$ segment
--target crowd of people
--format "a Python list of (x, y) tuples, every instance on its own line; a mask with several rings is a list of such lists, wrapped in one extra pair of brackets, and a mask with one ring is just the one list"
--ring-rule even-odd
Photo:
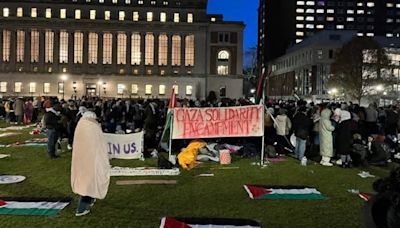
[[(277, 152), (282, 154), (288, 151), (294, 150), (295, 156), (301, 161), (303, 165), (307, 163), (306, 153), (312, 157), (318, 156), (318, 152), (321, 157), (320, 164), (326, 166), (333, 166), (333, 162), (343, 167), (347, 167), (372, 164), (383, 165), (395, 158), (399, 159), (398, 148), (398, 133), (400, 129), (399, 106), (392, 105), (385, 107), (378, 107), (374, 102), (365, 108), (351, 102), (345, 103), (323, 103), (319, 104), (309, 103), (301, 100), (296, 102), (271, 102), (267, 104), (268, 115), (265, 116), (265, 129), (268, 143), (273, 145), (275, 142)], [(296, 140), (289, 140), (292, 133)], [(292, 145), (295, 144), (294, 149)]]
[[(373, 102), (367, 108), (351, 103), (326, 103), (316, 104), (300, 101), (270, 101), (265, 104), (267, 110), (264, 122), (265, 126), (266, 144), (273, 147), (279, 155), (293, 152), (304, 166), (307, 162), (307, 158), (321, 156), (320, 163), (325, 166), (331, 166), (335, 163), (343, 167), (347, 167), (372, 164), (385, 164), (394, 157), (398, 159), (398, 133), (400, 129), (400, 115), (398, 106), (377, 107)], [(72, 149), (75, 128), (79, 120), (86, 111), (93, 111), (96, 115), (104, 132), (121, 134), (144, 130), (145, 136), (145, 156), (149, 155), (153, 150), (158, 148), (165, 121), (168, 108), (168, 100), (154, 99), (111, 99), (89, 98), (83, 97), (77, 100), (59, 100), (55, 97), (24, 98), (3, 100), (0, 106), (0, 116), (4, 117), (7, 122), (18, 124), (40, 123), (47, 133), (48, 137), (48, 158), (56, 158), (56, 146), (58, 141), (63, 138), (68, 138), (68, 150)], [(219, 100), (211, 94), (206, 100), (195, 100), (181, 99), (177, 101), (177, 107), (218, 107), (252, 105), (248, 99), (223, 99)]]

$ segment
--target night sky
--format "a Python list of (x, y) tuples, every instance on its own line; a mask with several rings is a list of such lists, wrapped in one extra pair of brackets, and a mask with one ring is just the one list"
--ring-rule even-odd
[(226, 21), (243, 21), (246, 26), (244, 34), (244, 48), (246, 49), (257, 45), (257, 12), (259, 0), (208, 0), (208, 13), (213, 14), (223, 14)]

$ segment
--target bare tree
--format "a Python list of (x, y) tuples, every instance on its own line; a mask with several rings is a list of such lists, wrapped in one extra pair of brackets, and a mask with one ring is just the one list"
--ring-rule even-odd
[(386, 74), (386, 71), (391, 68), (390, 61), (386, 53), (385, 49), (380, 46), (373, 38), (367, 37), (354, 37), (352, 40), (345, 44), (335, 56), (335, 61), (332, 65), (331, 76), (328, 81), (328, 86), (333, 87), (341, 88), (348, 97), (360, 101), (362, 97), (371, 94), (371, 90), (376, 88), (377, 85), (381, 85), (384, 87), (394, 82), (390, 74)]

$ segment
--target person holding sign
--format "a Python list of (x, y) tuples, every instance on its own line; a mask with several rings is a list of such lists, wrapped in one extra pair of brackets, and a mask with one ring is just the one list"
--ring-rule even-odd
[(79, 204), (75, 216), (82, 216), (90, 213), (90, 206), (93, 206), (95, 199), (104, 199), (107, 193), (110, 180), (110, 167), (106, 144), (100, 124), (96, 120), (96, 113), (87, 110), (79, 121), (76, 128), (74, 136), (71, 169), (71, 183), (72, 191), (80, 196)]

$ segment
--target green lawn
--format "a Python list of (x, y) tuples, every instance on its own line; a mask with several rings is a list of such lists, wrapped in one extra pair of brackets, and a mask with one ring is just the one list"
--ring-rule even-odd
[[(298, 162), (290, 158), (285, 162), (271, 165), (264, 168), (250, 165), (255, 160), (234, 158), (232, 165), (241, 168), (228, 170), (210, 170), (211, 167), (219, 167), (214, 164), (205, 164), (189, 172), (182, 171), (181, 175), (177, 177), (162, 177), (156, 179), (178, 179), (178, 186), (119, 186), (115, 184), (116, 180), (136, 179), (128, 177), (112, 177), (108, 194), (105, 200), (98, 201), (89, 215), (77, 218), (73, 215), (77, 205), (77, 198), (70, 190), (70, 168), (71, 154), (67, 152), (62, 153), (60, 159), (48, 160), (46, 156), (46, 151), (45, 147), (33, 148), (18, 148), (0, 148), (0, 153), (10, 153), (11, 157), (0, 160), (0, 174), (12, 174), (23, 175), (28, 178), (20, 184), (0, 186), (0, 196), (53, 197), (73, 197), (74, 201), (56, 217), (26, 216), (0, 216), (0, 227), (146, 227), (155, 228), (159, 226), (160, 218), (164, 216), (249, 218), (260, 221), (263, 227), (363, 227), (362, 214), (361, 213), (363, 202), (358, 196), (347, 192), (348, 188), (354, 188), (369, 192), (375, 178), (363, 179), (356, 175), (361, 169), (344, 169), (336, 167), (328, 168), (315, 163), (310, 164), (306, 167), (300, 166)], [(250, 200), (242, 186), (244, 184), (305, 185), (316, 187), (326, 196), (327, 200), (304, 200), (300, 201), (278, 200), (273, 201), (265, 200)], [(121, 166), (156, 166), (156, 160), (150, 159), (143, 162), (137, 161), (113, 160), (111, 164)], [(22, 135), (16, 137), (0, 138), (0, 144), (18, 141), (29, 138), (28, 131), (23, 131)], [(389, 174), (390, 168), (369, 167), (368, 171), (381, 178)], [(214, 172), (215, 177), (194, 177), (195, 173)]]

